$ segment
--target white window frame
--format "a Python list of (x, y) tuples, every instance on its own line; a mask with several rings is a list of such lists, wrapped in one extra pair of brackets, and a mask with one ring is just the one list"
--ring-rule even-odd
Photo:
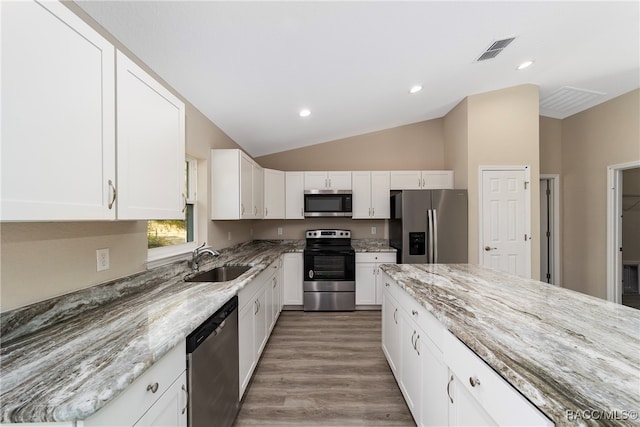
[(192, 251), (198, 247), (198, 224), (197, 201), (197, 159), (186, 155), (185, 161), (189, 164), (189, 172), (187, 177), (189, 184), (188, 193), (185, 197), (185, 209), (187, 204), (193, 205), (193, 231), (194, 241), (192, 242), (148, 249), (147, 262), (147, 267), (152, 268), (186, 258)]

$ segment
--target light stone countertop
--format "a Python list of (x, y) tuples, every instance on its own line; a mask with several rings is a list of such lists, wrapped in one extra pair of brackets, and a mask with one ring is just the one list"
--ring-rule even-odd
[[(204, 271), (222, 265), (252, 265), (252, 269), (233, 281), (218, 283), (186, 283), (183, 278), (190, 272), (186, 260), (0, 314), (1, 341), (0, 352), (0, 422), (47, 422), (81, 420), (89, 417), (117, 395), (243, 288), (284, 252), (302, 252), (306, 241), (302, 240), (261, 240), (244, 243), (223, 250), (215, 260), (206, 256), (200, 270)], [(394, 251), (384, 239), (353, 239), (353, 245), (357, 252), (375, 251), (379, 252)]]
[(567, 419), (567, 411), (594, 410), (601, 414), (614, 411), (633, 411), (628, 418), (613, 421), (599, 420), (595, 425), (640, 425), (637, 415), (640, 410), (640, 311), (580, 293), (470, 264), (400, 265), (385, 264), (380, 267), (407, 292), (447, 327), (450, 331), (558, 425), (576, 425), (582, 422)]
[(0, 314), (3, 341), (0, 350), (0, 422), (48, 422), (82, 420), (93, 414), (121, 392), (155, 362), (161, 358), (281, 255), (285, 252), (303, 252), (304, 241), (251, 241), (222, 251), (220, 256), (201, 266), (201, 272), (224, 264), (253, 265), (252, 269), (233, 281), (218, 283), (188, 283), (183, 280), (189, 270), (186, 260), (101, 285)]

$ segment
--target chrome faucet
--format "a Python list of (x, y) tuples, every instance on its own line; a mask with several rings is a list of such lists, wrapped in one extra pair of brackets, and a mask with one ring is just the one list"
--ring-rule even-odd
[(202, 256), (206, 254), (216, 257), (220, 255), (219, 252), (210, 247), (205, 247), (206, 242), (199, 247), (193, 250), (192, 255), (191, 267), (194, 272), (199, 271), (199, 262)]

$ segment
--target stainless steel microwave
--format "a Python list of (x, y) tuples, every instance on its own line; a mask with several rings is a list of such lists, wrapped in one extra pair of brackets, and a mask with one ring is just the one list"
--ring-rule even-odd
[(352, 217), (352, 192), (349, 190), (305, 190), (304, 197), (304, 217)]

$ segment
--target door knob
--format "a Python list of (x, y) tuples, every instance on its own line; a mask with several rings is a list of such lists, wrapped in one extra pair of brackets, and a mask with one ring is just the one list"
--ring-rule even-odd
[(484, 249), (486, 251), (496, 250), (497, 248), (495, 247), (485, 246)]

